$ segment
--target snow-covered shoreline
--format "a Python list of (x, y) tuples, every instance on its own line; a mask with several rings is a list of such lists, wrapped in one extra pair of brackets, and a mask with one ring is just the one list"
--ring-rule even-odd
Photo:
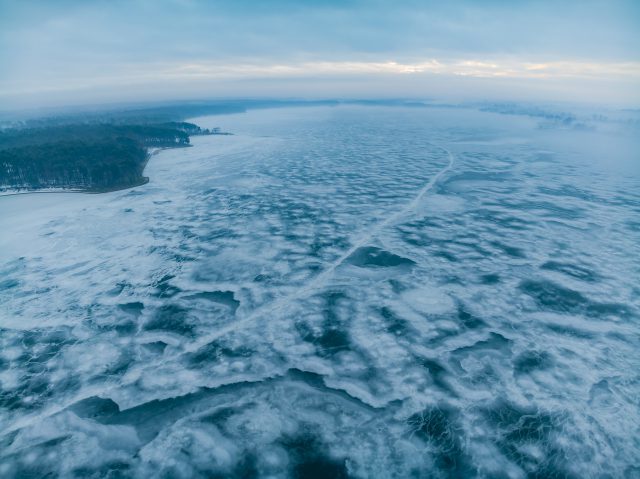
[(84, 190), (67, 188), (56, 188), (34, 189), (25, 189), (14, 189), (0, 190), (0, 197), (5, 196), (21, 195), (25, 194), (42, 193), (72, 193), (85, 192)]

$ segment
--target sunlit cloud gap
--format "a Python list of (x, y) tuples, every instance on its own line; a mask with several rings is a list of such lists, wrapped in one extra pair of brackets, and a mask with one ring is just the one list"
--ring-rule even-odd
[(195, 62), (166, 66), (157, 73), (173, 77), (199, 77), (250, 76), (274, 76), (340, 74), (410, 74), (423, 73), (446, 74), (476, 77), (504, 77), (527, 78), (564, 77), (640, 77), (640, 62), (610, 63), (593, 63), (569, 61), (541, 63), (494, 62), (490, 61), (468, 60), (449, 62), (433, 59), (425, 61), (412, 63), (402, 63), (393, 61), (381, 62), (337, 62), (323, 61), (292, 64), (247, 64), (225, 65), (206, 62)]

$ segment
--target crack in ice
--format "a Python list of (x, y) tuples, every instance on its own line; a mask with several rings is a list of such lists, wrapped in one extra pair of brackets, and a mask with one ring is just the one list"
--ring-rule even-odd
[(357, 239), (350, 248), (334, 261), (324, 271), (297, 290), (274, 301), (256, 309), (245, 317), (198, 339), (184, 347), (183, 353), (195, 352), (202, 347), (227, 334), (241, 329), (255, 320), (266, 314), (276, 312), (289, 305), (293, 301), (302, 297), (307, 293), (321, 286), (328, 280), (338, 267), (342, 265), (349, 256), (372, 240), (379, 232), (389, 225), (393, 224), (416, 208), (424, 196), (432, 189), (442, 176), (452, 168), (454, 163), (454, 156), (449, 150), (441, 146), (436, 146), (446, 152), (448, 159), (448, 164), (430, 179), (419, 191), (413, 200), (403, 206), (400, 210), (374, 225)]
[[(410, 212), (415, 210), (421, 200), (453, 166), (454, 162), (454, 156), (447, 148), (437, 146), (446, 152), (449, 160), (447, 165), (437, 173), (420, 189), (415, 197), (396, 212), (385, 219), (375, 224), (368, 230), (358, 237), (351, 247), (335, 260), (320, 274), (294, 292), (256, 309), (247, 316), (212, 333), (204, 336), (186, 346), (183, 350), (169, 357), (164, 357), (161, 361), (147, 366), (155, 368), (172, 361), (185, 354), (194, 352), (213, 341), (230, 333), (240, 330), (264, 315), (281, 310), (300, 297), (325, 283), (340, 265), (359, 248), (371, 241), (381, 230), (397, 221)], [(68, 402), (50, 408), (32, 416), (23, 417), (12, 423), (5, 425), (5, 434), (33, 424), (37, 421), (63, 411), (76, 402), (93, 396), (108, 397), (110, 391), (122, 387), (122, 383), (90, 388), (75, 396)]]

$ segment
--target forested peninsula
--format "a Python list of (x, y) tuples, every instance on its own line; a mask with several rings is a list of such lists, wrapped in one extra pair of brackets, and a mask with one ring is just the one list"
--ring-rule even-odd
[(143, 172), (152, 150), (156, 148), (190, 147), (190, 136), (227, 134), (216, 128), (211, 130), (183, 121), (164, 121), (172, 118), (195, 113), (205, 113), (211, 110), (165, 109), (126, 111), (117, 113), (69, 116), (30, 120), (12, 124), (0, 129), (0, 193), (63, 189), (67, 190), (91, 192), (106, 192), (141, 185), (148, 181)]
[(190, 147), (190, 137), (196, 135), (227, 135), (218, 129), (203, 129), (192, 123), (186, 123), (186, 119), (210, 115), (241, 113), (251, 109), (304, 106), (339, 105), (337, 101), (298, 101), (252, 100), (204, 101), (198, 101), (127, 105), (112, 107), (80, 107), (48, 111), (0, 112), (0, 194), (46, 190), (63, 190), (93, 192), (105, 192), (141, 185), (149, 180), (142, 174), (154, 148)]

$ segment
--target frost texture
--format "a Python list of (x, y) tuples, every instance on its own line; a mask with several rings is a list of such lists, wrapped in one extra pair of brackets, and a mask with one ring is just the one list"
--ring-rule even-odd
[(204, 127), (221, 126), (236, 136), (194, 138), (195, 148), (164, 151), (153, 158), (145, 172), (152, 182), (136, 189), (100, 195), (44, 194), (0, 198), (0, 476), (5, 477), (515, 477), (635, 477), (640, 449), (638, 310), (640, 266), (640, 184), (637, 163), (626, 161), (637, 140), (607, 133), (537, 129), (533, 119), (462, 110), (343, 107), (270, 110), (196, 120)]

